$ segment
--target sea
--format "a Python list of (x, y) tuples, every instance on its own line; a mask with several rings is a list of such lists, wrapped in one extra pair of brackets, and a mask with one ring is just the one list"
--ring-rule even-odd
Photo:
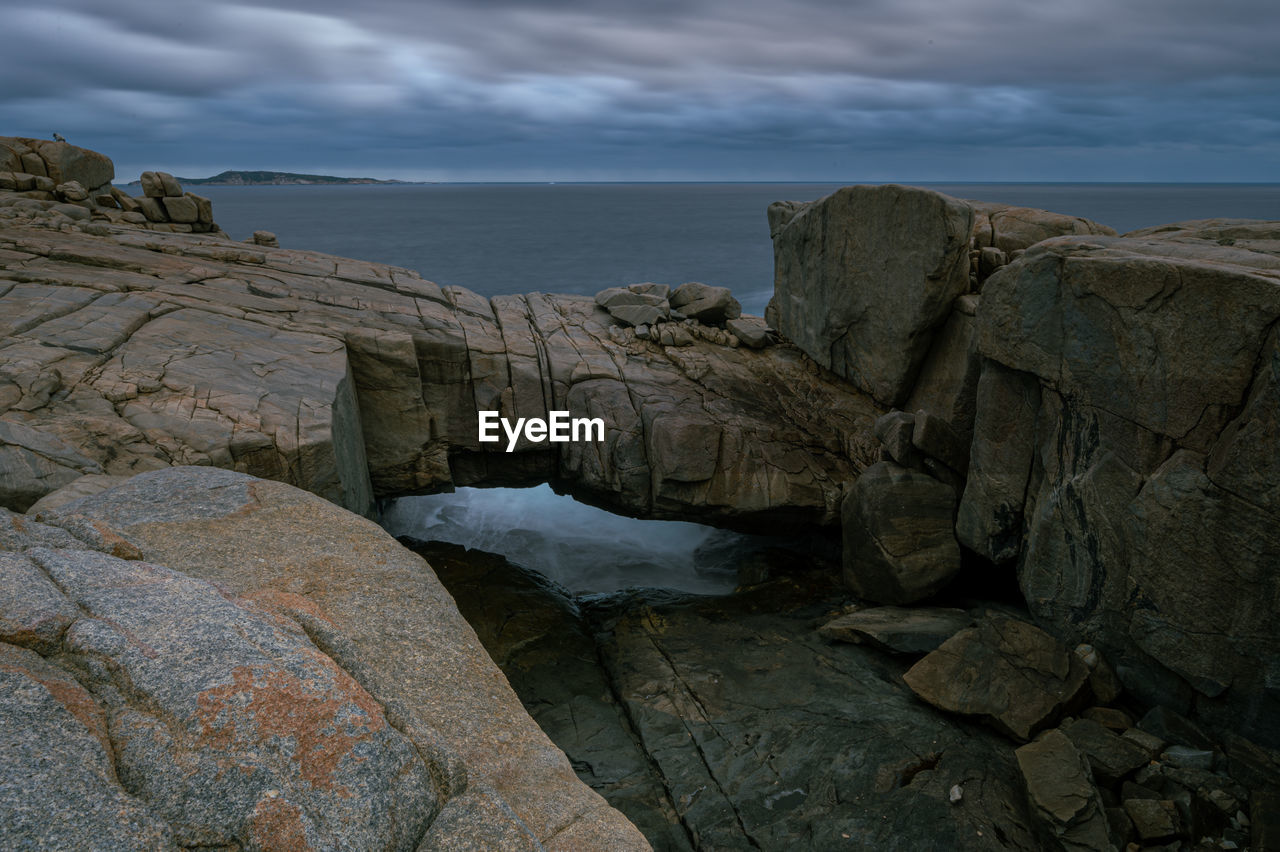
[[(283, 247), (312, 250), (410, 268), (440, 285), (461, 285), (486, 296), (530, 292), (593, 294), (606, 287), (649, 281), (672, 284), (697, 281), (731, 288), (748, 314), (761, 314), (771, 294), (773, 269), (766, 208), (774, 200), (815, 200), (844, 185), (839, 183), (581, 183), (527, 184), (464, 183), (403, 185), (191, 187), (213, 200), (215, 219), (233, 238), (247, 239), (255, 229), (273, 231)], [(688, 523), (622, 518), (572, 501), (544, 486), (531, 489), (458, 489), (457, 493), (396, 499), (384, 514), (383, 525), (394, 534), (441, 540), (502, 554), (553, 579), (574, 594), (599, 594), (629, 587), (663, 587), (696, 594), (729, 593), (738, 582), (737, 566), (769, 541)], [(1124, 232), (1171, 222), (1218, 217), (1280, 219), (1280, 184), (947, 183), (921, 184), (956, 197), (1015, 204), (1086, 217)]]

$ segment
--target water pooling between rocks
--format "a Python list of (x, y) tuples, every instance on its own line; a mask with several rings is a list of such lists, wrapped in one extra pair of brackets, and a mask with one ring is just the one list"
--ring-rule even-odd
[(739, 584), (739, 570), (764, 548), (784, 542), (777, 538), (736, 533), (695, 523), (635, 519), (617, 515), (554, 493), (548, 484), (532, 488), (459, 488), (455, 493), (400, 498), (389, 503), (381, 522), (394, 535), (450, 543), (502, 555), (549, 578), (575, 595), (611, 592), (632, 587), (664, 588), (694, 594), (728, 594)]

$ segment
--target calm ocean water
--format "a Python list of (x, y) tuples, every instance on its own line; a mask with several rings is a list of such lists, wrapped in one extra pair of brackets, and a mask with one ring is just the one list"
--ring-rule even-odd
[[(439, 284), (462, 285), (485, 295), (535, 291), (591, 294), (608, 286), (647, 281), (677, 284), (693, 280), (730, 287), (749, 313), (761, 314), (772, 290), (772, 251), (765, 210), (773, 200), (814, 200), (838, 188), (840, 184), (444, 184), (405, 186), (196, 187), (214, 201), (215, 220), (231, 235), (241, 240), (257, 229), (274, 230), (285, 247), (316, 250), (411, 268)], [(1186, 219), (1229, 217), (1280, 219), (1280, 185), (1128, 184), (938, 184), (929, 186), (958, 197), (1018, 204), (1083, 216), (1124, 231)]]
[[(208, 187), (198, 190), (214, 199), (215, 220), (234, 237), (244, 239), (256, 229), (274, 230), (285, 247), (315, 250), (407, 267), (438, 283), (462, 285), (486, 295), (535, 291), (591, 294), (607, 286), (647, 281), (675, 284), (693, 280), (731, 287), (749, 313), (761, 313), (772, 291), (772, 251), (765, 210), (773, 200), (814, 200), (839, 187), (835, 184), (488, 184), (468, 185), (301, 187)], [(390, 532), (438, 539), (503, 554), (554, 579), (577, 593), (603, 592), (630, 586), (662, 586), (700, 594), (730, 592), (737, 581), (733, 566), (761, 545), (748, 537), (677, 523), (619, 518), (558, 496), (545, 486), (533, 489), (462, 489), (455, 494), (397, 499), (383, 520)], [(1187, 219), (1229, 217), (1280, 219), (1280, 185), (948, 184), (933, 187), (955, 196), (1037, 207), (1091, 218), (1121, 231)]]

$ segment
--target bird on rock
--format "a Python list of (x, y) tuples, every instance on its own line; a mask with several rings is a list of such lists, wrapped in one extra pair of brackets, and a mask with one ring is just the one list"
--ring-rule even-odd
[(53, 139), (58, 142), (66, 142), (65, 138), (56, 132), (53, 132)]

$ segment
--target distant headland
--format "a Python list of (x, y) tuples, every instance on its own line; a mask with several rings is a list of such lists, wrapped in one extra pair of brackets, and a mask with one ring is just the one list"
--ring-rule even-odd
[[(274, 185), (406, 185), (414, 182), (395, 180), (382, 180), (370, 178), (357, 178), (269, 171), (253, 171), (227, 170), (211, 177), (203, 178), (177, 178), (182, 184), (245, 186)], [(134, 180), (130, 185), (141, 183)]]

